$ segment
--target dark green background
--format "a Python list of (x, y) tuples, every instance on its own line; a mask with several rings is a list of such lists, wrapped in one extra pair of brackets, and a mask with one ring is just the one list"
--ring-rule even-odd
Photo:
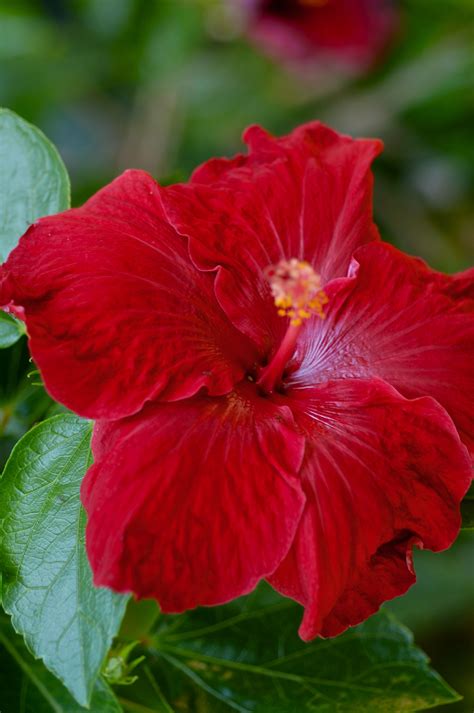
[[(184, 180), (198, 163), (214, 155), (229, 155), (241, 148), (240, 135), (246, 125), (257, 122), (280, 134), (305, 121), (317, 118), (353, 135), (383, 137), (387, 149), (376, 165), (375, 212), (384, 237), (410, 253), (421, 255), (437, 268), (450, 272), (471, 265), (474, 253), (474, 3), (470, 0), (407, 0), (401, 4), (402, 20), (399, 36), (385, 64), (363, 77), (349, 79), (315, 72), (304, 81), (291, 69), (272, 62), (252, 47), (212, 0), (0, 0), (0, 105), (7, 106), (40, 127), (59, 148), (72, 178), (73, 204), (78, 204), (126, 167), (145, 168), (163, 181)], [(418, 553), (417, 559), (418, 583), (407, 596), (389, 605), (414, 631), (418, 642), (432, 658), (434, 666), (467, 699), (445, 710), (472, 713), (474, 705), (474, 576), (474, 535), (467, 533), (445, 554)], [(17, 438), (32, 424), (58, 409), (27, 374), (31, 366), (23, 343), (0, 352), (0, 457), (4, 458)]]

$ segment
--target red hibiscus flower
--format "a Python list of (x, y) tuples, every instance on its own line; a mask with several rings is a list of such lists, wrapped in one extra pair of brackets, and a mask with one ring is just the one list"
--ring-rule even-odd
[(382, 242), (372, 221), (370, 163), (380, 150), (379, 141), (353, 140), (314, 122), (279, 140), (254, 127), (246, 131), (250, 154), (209, 161), (197, 170), (188, 184), (163, 188), (142, 171), (128, 171), (78, 209), (40, 220), (29, 229), (2, 269), (0, 298), (24, 307), (31, 351), (52, 396), (80, 414), (97, 420), (93, 440), (94, 464), (86, 475), (81, 495), (88, 513), (87, 546), (96, 584), (157, 599), (166, 612), (221, 603), (251, 590), (262, 578), (306, 607), (300, 632), (303, 638), (334, 635), (371, 614), (385, 600), (404, 592), (415, 580), (410, 551), (415, 545), (441, 551), (452, 543), (460, 526), (459, 503), (472, 477), (468, 449), (474, 449), (473, 397), (474, 271), (451, 277), (430, 270), (425, 264)]
[(316, 57), (331, 59), (352, 67), (363, 69), (371, 65), (380, 55), (392, 37), (398, 25), (398, 17), (392, 0), (241, 0), (249, 19), (250, 33), (256, 41), (274, 55), (296, 60), (304, 60)]

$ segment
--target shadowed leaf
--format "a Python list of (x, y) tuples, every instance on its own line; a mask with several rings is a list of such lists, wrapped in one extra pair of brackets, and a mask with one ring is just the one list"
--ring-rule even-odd
[(286, 600), (274, 605), (255, 608), (252, 595), (236, 603), (215, 609), (200, 609), (186, 615), (162, 617), (156, 643), (157, 662), (154, 671), (172, 709), (218, 713), (266, 713), (385, 713), (406, 713), (456, 701), (460, 697), (429, 667), (426, 655), (414, 645), (411, 633), (386, 612), (382, 612), (337, 638), (303, 643), (296, 634), (301, 614), (299, 606)]

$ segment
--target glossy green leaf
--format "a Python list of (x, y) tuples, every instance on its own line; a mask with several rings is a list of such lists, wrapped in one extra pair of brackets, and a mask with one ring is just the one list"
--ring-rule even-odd
[(460, 697), (428, 666), (427, 656), (414, 645), (411, 633), (387, 613), (382, 612), (337, 638), (303, 643), (296, 634), (302, 610), (287, 599), (275, 605), (255, 609), (247, 604), (252, 598), (246, 598), (243, 611), (235, 604), (213, 609), (202, 609), (177, 617), (163, 617), (156, 641), (156, 663), (154, 673), (173, 711), (179, 701), (189, 712), (240, 713), (394, 713), (406, 713), (456, 701)]
[(25, 334), (25, 329), (23, 323), (10, 315), (0, 310), (0, 350), (11, 346)]
[(120, 623), (126, 604), (126, 597), (117, 595), (106, 589), (94, 587), (84, 545), (84, 531), (85, 515), (79, 500), (80, 482), (90, 461), (90, 423), (69, 414), (63, 414), (43, 422), (27, 433), (15, 447), (0, 481), (0, 566), (3, 576), (3, 606), (12, 617), (14, 629), (22, 634), (34, 655), (42, 658), (49, 669), (62, 680), (79, 703), (87, 704), (102, 663)]
[(50, 673), (41, 662), (30, 655), (20, 637), (14, 634), (7, 621), (0, 624), (0, 703), (2, 713), (72, 713), (81, 713), (87, 710), (91, 713), (121, 713), (121, 707), (111, 690), (101, 678), (96, 681), (89, 709), (80, 706), (68, 692), (66, 688)]
[(70, 206), (70, 186), (67, 171), (56, 149), (40, 130), (7, 109), (0, 109), (0, 262), (4, 261), (29, 225), (38, 218), (64, 210)]

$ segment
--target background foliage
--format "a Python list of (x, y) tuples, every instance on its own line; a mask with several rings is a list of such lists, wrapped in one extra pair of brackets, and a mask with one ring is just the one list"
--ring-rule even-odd
[[(144, 168), (164, 182), (185, 179), (197, 164), (213, 155), (228, 155), (241, 149), (240, 133), (247, 124), (260, 123), (276, 133), (284, 133), (303, 121), (318, 118), (349, 134), (383, 137), (387, 149), (376, 165), (375, 211), (385, 239), (449, 272), (469, 266), (474, 258), (474, 55), (474, 6), (471, 0), (404, 0), (399, 36), (386, 62), (368, 75), (352, 79), (318, 74), (304, 77), (264, 57), (226, 16), (217, 0), (15, 0), (0, 0), (0, 101), (37, 126), (56, 144), (71, 176), (73, 206), (78, 204), (127, 166)], [(238, 658), (241, 664), (251, 666), (248, 642), (240, 642), (237, 653), (224, 651), (218, 637), (209, 644), (218, 663), (200, 659), (200, 642), (167, 620), (156, 620), (156, 608), (148, 604), (129, 607), (121, 633), (122, 647), (110, 657), (104, 674), (111, 685), (139, 675), (139, 681), (116, 689), (127, 711), (195, 711), (248, 710), (231, 692), (235, 667), (222, 672), (222, 658)], [(404, 597), (386, 606), (414, 631), (416, 640), (428, 653), (436, 669), (466, 698), (445, 708), (455, 713), (471, 713), (474, 705), (474, 610), (474, 535), (467, 531), (450, 551), (442, 554), (417, 553), (418, 584)], [(0, 328), (0, 452), (2, 468), (13, 445), (30, 427), (62, 410), (45, 394), (31, 365), (23, 339), (14, 343), (19, 325), (3, 316)], [(81, 710), (60, 683), (30, 656), (20, 637), (13, 638), (7, 616), (0, 623), (1, 708), (4, 713)], [(180, 628), (227, 627), (226, 617), (247, 616), (254, 603), (246, 602), (181, 619)], [(119, 709), (104, 679), (94, 688), (92, 711), (116, 713)], [(274, 614), (266, 612), (248, 620), (246, 631), (257, 635)], [(216, 677), (234, 705), (222, 707), (208, 690), (216, 687)], [(58, 208), (68, 199), (67, 177), (58, 172)], [(9, 580), (7, 567), (3, 606), (12, 614), (8, 593), (19, 584)], [(393, 627), (390, 617), (365, 624), (360, 636), (371, 627)], [(45, 202), (42, 213), (54, 210), (54, 197), (37, 192)], [(377, 710), (396, 711), (388, 698)], [(144, 648), (148, 660), (131, 667)], [(152, 653), (164, 637), (168, 650)], [(125, 646), (141, 636), (141, 642), (130, 652)], [(443, 694), (426, 706), (451, 697), (445, 688)], [(316, 710), (336, 711), (333, 697), (331, 703)], [(244, 668), (237, 673), (248, 683), (250, 672)], [(54, 162), (56, 154), (45, 152), (42, 160)], [(20, 226), (1, 226), (13, 236)], [(185, 654), (176, 651), (178, 641), (185, 643)], [(0, 154), (4, 163), (7, 149), (0, 144)], [(61, 427), (74, 428), (74, 423), (60, 421)], [(256, 696), (260, 686), (254, 684), (249, 693)], [(68, 514), (70, 527), (79, 513)], [(257, 597), (272, 598), (266, 589)], [(0, 192), (4, 198), (8, 187), (0, 185)], [(325, 656), (312, 664), (322, 667)], [(407, 636), (397, 627), (395, 637)], [(401, 678), (400, 691), (409, 684)], [(21, 545), (13, 530), (9, 535)], [(25, 623), (15, 627), (25, 633)], [(238, 696), (246, 694), (242, 683)], [(354, 648), (352, 658), (361, 658)]]

